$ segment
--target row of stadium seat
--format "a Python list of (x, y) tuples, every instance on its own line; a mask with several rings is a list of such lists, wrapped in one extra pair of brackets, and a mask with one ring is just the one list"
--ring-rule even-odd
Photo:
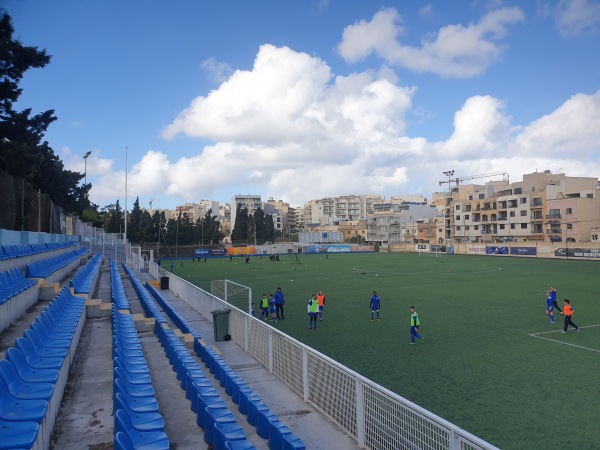
[(27, 278), (42, 278), (49, 282), (53, 282), (60, 281), (80, 263), (80, 258), (89, 252), (88, 248), (82, 247), (82, 248), (53, 256), (29, 263), (26, 267), (26, 274)]
[[(164, 428), (164, 419), (158, 410), (158, 406), (148, 367), (132, 316), (127, 312), (122, 312), (113, 304), (112, 318), (113, 334), (113, 360), (114, 364), (113, 385), (114, 443), (114, 448), (118, 450), (132, 450), (142, 448), (150, 448), (154, 450), (169, 450), (169, 441)], [(128, 302), (126, 298), (121, 301)]]
[[(256, 448), (246, 438), (244, 430), (235, 422), (235, 418), (231, 412), (227, 410), (225, 404), (187, 348), (181, 341), (175, 331), (167, 326), (167, 321), (145, 288), (130, 269), (124, 265), (144, 310), (150, 312), (149, 316), (155, 318), (155, 332), (175, 373), (182, 389), (186, 391), (186, 398), (190, 401), (192, 410), (196, 415), (197, 424), (204, 429), (204, 440), (216, 449), (250, 450)], [(197, 331), (193, 330), (198, 340), (202, 337)], [(169, 303), (169, 311), (175, 311)]]
[(0, 273), (0, 333), (6, 329), (25, 313), (29, 308), (37, 302), (39, 294), (39, 286), (37, 280), (28, 279), (24, 277), (22, 272), (17, 268), (13, 268)]
[(167, 319), (165, 318), (160, 309), (152, 300), (151, 296), (147, 289), (146, 289), (128, 266), (124, 264), (123, 267), (128, 276), (135, 291), (146, 316), (155, 319), (155, 325), (160, 326), (168, 323)]
[(0, 246), (0, 260), (10, 259), (37, 254), (69, 247), (75, 245), (75, 243), (70, 241), (69, 242), (53, 243), (22, 244), (4, 245)]
[(103, 259), (102, 255), (98, 253), (89, 260), (84, 267), (80, 269), (76, 275), (70, 280), (70, 284), (76, 294), (89, 294), (93, 293), (96, 284)]
[[(305, 448), (304, 444), (300, 438), (293, 434), (289, 428), (279, 421), (277, 415), (269, 410), (267, 406), (243, 381), (237, 374), (212, 347), (203, 345), (199, 334), (176, 310), (166, 298), (153, 286), (147, 283), (146, 287), (175, 324), (184, 332), (194, 335), (194, 350), (211, 372), (235, 403), (239, 405), (239, 412), (246, 415), (248, 423), (256, 427), (258, 435), (269, 440), (269, 449), (276, 450), (301, 450)], [(156, 332), (164, 345), (165, 336), (170, 336), (173, 331), (165, 329), (156, 325)], [(178, 374), (178, 379), (184, 375)], [(194, 410), (194, 405), (192, 401), (192, 410)], [(183, 347), (188, 354), (187, 348)]]
[(110, 263), (111, 297), (111, 302), (116, 306), (118, 310), (130, 310), (130, 306), (125, 293), (125, 288), (121, 278), (117, 262), (111, 259)]
[(226, 405), (208, 379), (195, 358), (191, 356), (188, 349), (180, 340), (174, 330), (167, 327), (156, 327), (159, 340), (182, 388), (186, 391), (186, 397), (191, 403), (191, 410), (196, 413), (197, 424), (204, 429), (204, 440), (215, 449), (228, 449), (233, 445), (237, 448), (254, 449), (255, 447), (249, 442), (243, 428), (236, 423), (235, 416), (228, 410)]
[(201, 339), (202, 335), (189, 324), (185, 318), (169, 303), (155, 287), (148, 283), (146, 283), (146, 288), (171, 320), (183, 333), (188, 333), (192, 335), (194, 339)]
[(16, 448), (31, 449), (47, 449), (50, 445), (50, 437), (58, 412), (67, 381), (69, 372), (85, 320), (85, 299), (73, 296), (67, 288), (63, 288), (51, 303), (38, 317), (24, 333), (6, 353), (6, 359), (0, 361), (0, 449)]

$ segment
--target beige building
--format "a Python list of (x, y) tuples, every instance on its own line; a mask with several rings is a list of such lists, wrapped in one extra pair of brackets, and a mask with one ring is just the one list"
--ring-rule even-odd
[(455, 187), (450, 189), (449, 206), (446, 210), (445, 239), (455, 242), (467, 241), (488, 243), (497, 242), (554, 241), (591, 242), (593, 231), (598, 225), (600, 218), (600, 205), (598, 179), (589, 177), (568, 177), (563, 174), (553, 174), (549, 171), (524, 174), (522, 181), (510, 184), (504, 181), (489, 182), (482, 186), (474, 185)]
[(358, 237), (363, 241), (366, 240), (366, 232), (367, 228), (366, 224), (366, 220), (350, 220), (346, 221), (340, 221), (338, 227), (338, 231), (342, 232), (345, 243), (351, 240), (350, 239)]
[(384, 197), (377, 195), (350, 195), (346, 196), (332, 197), (310, 200), (300, 209), (298, 216), (298, 228), (305, 229), (310, 224), (333, 225), (343, 221), (366, 220), (368, 214), (372, 213), (376, 204), (385, 202)]

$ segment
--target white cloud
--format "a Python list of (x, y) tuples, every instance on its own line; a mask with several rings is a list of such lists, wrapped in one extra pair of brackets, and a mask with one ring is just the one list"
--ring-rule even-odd
[(459, 111), (455, 112), (454, 123), (454, 132), (448, 140), (438, 144), (438, 151), (448, 157), (461, 160), (472, 159), (488, 158), (503, 150), (510, 137), (510, 130), (509, 119), (503, 115), (504, 104), (491, 96), (476, 96), (468, 99)]
[(445, 77), (467, 78), (481, 74), (492, 63), (497, 59), (503, 50), (503, 46), (497, 42), (508, 35), (508, 26), (524, 21), (524, 15), (520, 8), (501, 8), (488, 13), (477, 24), (461, 25), (450, 25), (442, 28), (436, 33), (430, 36), (423, 37), (420, 48), (403, 45), (396, 38), (405, 31), (401, 23), (401, 18), (395, 9), (389, 8), (377, 12), (370, 22), (361, 21), (344, 29), (342, 40), (338, 46), (338, 52), (347, 62), (355, 62), (374, 54), (378, 55), (388, 64), (418, 72), (429, 72)]
[[(329, 195), (380, 194), (388, 197), (410, 193), (429, 197), (446, 169), (454, 169), (459, 177), (480, 173), (507, 171), (515, 182), (525, 173), (546, 169), (557, 170), (561, 168), (574, 176), (596, 176), (600, 171), (600, 125), (600, 90), (593, 95), (577, 94), (555, 110), (529, 124), (511, 124), (510, 104), (491, 96), (475, 96), (468, 98), (454, 116), (454, 130), (448, 138), (433, 142), (410, 134), (404, 118), (411, 111), (414, 88), (403, 86), (388, 70), (355, 73), (345, 76), (332, 76), (330, 68), (320, 59), (285, 48), (262, 46), (252, 70), (234, 72), (230, 78), (205, 97), (197, 97), (164, 131), (171, 139), (181, 134), (194, 138), (214, 140), (215, 144), (203, 146), (195, 155), (176, 159), (159, 150), (148, 151), (139, 162), (134, 164), (128, 176), (130, 197), (163, 195), (190, 203), (205, 198), (224, 201), (224, 194), (263, 193), (263, 198), (274, 196), (298, 206), (310, 199)], [(101, 205), (119, 198), (123, 203), (124, 173), (106, 173), (94, 183), (90, 198)], [(94, 151), (91, 157), (100, 156), (100, 151)]]
[(220, 83), (226, 80), (230, 76), (233, 71), (232, 67), (226, 63), (218, 61), (213, 57), (207, 59), (201, 63), (201, 67), (208, 75), (211, 80), (215, 82)]
[(535, 155), (543, 152), (544, 156), (560, 159), (580, 159), (584, 161), (592, 159), (598, 160), (600, 156), (600, 98), (600, 90), (593, 95), (579, 94), (573, 96), (556, 110), (549, 114), (538, 119), (525, 127), (517, 140), (520, 149), (527, 155)]
[(553, 12), (556, 19), (558, 30), (564, 36), (572, 36), (591, 35), (596, 33), (600, 24), (600, 2), (592, 0), (560, 0)]

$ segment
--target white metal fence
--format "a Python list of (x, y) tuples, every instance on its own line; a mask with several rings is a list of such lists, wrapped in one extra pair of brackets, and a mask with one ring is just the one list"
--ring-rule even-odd
[[(375, 383), (326, 356), (205, 291), (168, 272), (170, 289), (209, 321), (213, 320), (212, 311), (226, 307), (231, 309), (229, 316), (229, 332), (233, 341), (254, 357), (306, 401), (329, 417), (357, 441), (360, 446), (370, 449), (395, 450), (492, 450), (498, 448)], [(150, 263), (150, 274), (157, 279), (161, 276), (158, 265)]]

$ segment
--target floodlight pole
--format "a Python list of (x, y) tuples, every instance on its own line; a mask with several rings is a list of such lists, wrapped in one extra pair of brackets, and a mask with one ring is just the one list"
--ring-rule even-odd
[(125, 150), (126, 150), (125, 155), (125, 209), (124, 207), (125, 212), (124, 216), (125, 220), (124, 231), (124, 240), (126, 243), (127, 239), (127, 181), (128, 159), (128, 148), (126, 145)]
[[(87, 187), (87, 158), (91, 155), (91, 151), (87, 151), (84, 155), (83, 157), (84, 161), (84, 170), (85, 184)], [(88, 198), (88, 193), (86, 188), (86, 198)]]
[(451, 178), (455, 173), (454, 169), (442, 172), (448, 177), (448, 187), (449, 185), (448, 194), (447, 204), (448, 212), (447, 227), (446, 236), (446, 253), (449, 249), (449, 244), (451, 241)]

